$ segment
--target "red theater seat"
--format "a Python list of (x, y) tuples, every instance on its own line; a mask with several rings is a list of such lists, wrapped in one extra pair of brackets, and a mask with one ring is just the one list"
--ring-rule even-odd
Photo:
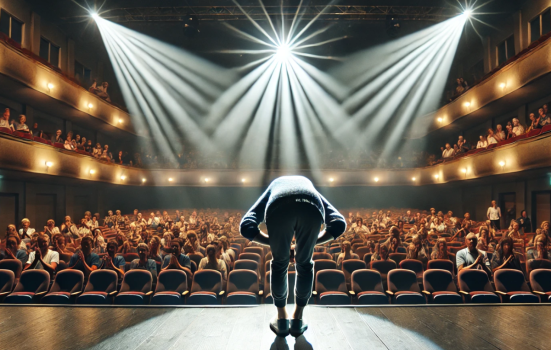
[(184, 296), (189, 293), (188, 289), (187, 276), (185, 272), (180, 270), (164, 270), (158, 276), (158, 280), (155, 292), (150, 303), (153, 305), (179, 305), (183, 304)]
[(9, 134), (13, 134), (13, 131), (12, 133), (11, 129), (3, 127), (0, 127), (0, 132), (3, 133)]
[(52, 145), (51, 141), (47, 140), (43, 138), (38, 137), (34, 137), (33, 139), (35, 142), (44, 143), (42, 144)]
[(27, 139), (32, 140), (33, 138), (32, 134), (25, 132), (19, 131), (15, 131), (14, 130), (13, 135), (18, 137)]

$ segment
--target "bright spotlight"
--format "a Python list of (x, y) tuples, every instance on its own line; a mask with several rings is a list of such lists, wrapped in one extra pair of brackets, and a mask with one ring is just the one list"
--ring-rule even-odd
[(437, 120), (440, 124), (443, 120), (440, 116)]
[(51, 161), (47, 161), (45, 164), (48, 168), (53, 166), (53, 163)]
[(500, 161), (499, 164), (502, 168), (505, 164), (505, 162), (504, 161)]
[(168, 181), (171, 182), (173, 181), (173, 178), (169, 178)]
[(142, 182), (144, 183), (148, 180), (146, 178), (142, 178)]
[(93, 175), (95, 172), (95, 171), (96, 170), (92, 169), (88, 172)]
[(412, 181), (416, 181), (416, 178), (414, 177), (412, 177)]
[(330, 178), (329, 180), (330, 182), (334, 182), (334, 178)]
[(91, 12), (90, 14), (92, 18), (96, 21), (99, 19), (100, 19), (100, 18), (99, 14), (95, 12)]
[(246, 179), (244, 178), (242, 178), (241, 181), (243, 183), (245, 183)]
[(123, 175), (119, 178), (124, 181), (126, 178), (127, 177)]
[(89, 103), (88, 106), (89, 109), (93, 108), (93, 104), (91, 103)]
[(292, 53), (291, 49), (290, 48), (287, 44), (281, 44), (283, 45), (277, 47), (276, 53), (276, 57), (281, 61), (287, 61), (290, 57)]
[(379, 180), (378, 176), (377, 178), (376, 176), (374, 179), (375, 182), (378, 182)]
[(465, 168), (461, 169), (461, 173), (462, 171), (465, 175), (467, 173), (467, 169)]
[(468, 18), (472, 16), (473, 12), (473, 10), (471, 9), (466, 9), (463, 14)]

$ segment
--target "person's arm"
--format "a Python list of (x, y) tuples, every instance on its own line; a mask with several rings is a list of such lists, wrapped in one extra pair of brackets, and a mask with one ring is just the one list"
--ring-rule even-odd
[[(492, 268), (492, 271), (493, 273), (498, 270), (503, 268), (512, 260), (513, 256), (512, 254), (510, 257), (506, 259), (506, 260), (502, 265)], [(497, 263), (494, 264), (497, 265)]]
[(125, 274), (124, 270), (120, 268), (120, 266), (118, 267), (113, 264), (113, 260), (109, 257), (105, 263), (117, 273), (119, 277), (121, 277), (125, 275)]
[[(48, 264), (44, 262), (43, 257), (41, 253), (39, 254), (38, 258), (44, 269), (45, 270), (52, 274), (54, 273), (58, 265), (59, 261), (59, 254), (56, 252), (52, 252), (53, 255), (57, 254), (57, 259), (54, 255), (52, 258), (50, 264)], [(36, 260), (36, 255), (35, 257), (35, 262)]]
[(270, 189), (269, 187), (257, 201), (242, 218), (240, 225), (240, 233), (246, 238), (252, 241), (256, 241), (262, 244), (267, 244), (267, 235), (263, 233), (263, 237), (259, 237), (257, 241), (255, 239), (261, 232), (259, 228), (259, 224), (264, 221), (264, 218), (266, 207), (267, 202), (270, 196)]
[(336, 208), (331, 205), (320, 193), (319, 196), (321, 200), (324, 207), (325, 213), (325, 230), (320, 233), (317, 240), (316, 245), (323, 244), (335, 239), (342, 235), (346, 230), (347, 223), (345, 219)]
[(29, 253), (29, 257), (27, 262), (25, 265), (23, 270), (35, 269), (36, 266), (38, 262), (38, 260), (36, 257), (36, 251)]
[(488, 207), (487, 214), (487, 219), (490, 220), (490, 215), (491, 207)]

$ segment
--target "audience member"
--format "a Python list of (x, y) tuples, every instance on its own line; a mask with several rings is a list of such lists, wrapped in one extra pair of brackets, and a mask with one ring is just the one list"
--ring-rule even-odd
[(513, 247), (514, 246), (513, 241), (510, 237), (503, 237), (499, 243), (496, 250), (493, 255), (491, 263), (492, 272), (495, 273), (497, 270), (505, 268), (508, 269), (513, 269), (517, 270), (522, 271), (521, 264), (521, 260), (519, 255), (514, 252)]
[(482, 148), (486, 148), (488, 145), (486, 138), (482, 135), (479, 136), (479, 142), (478, 140), (477, 147), (475, 148), (479, 149)]
[(15, 127), (16, 131), (20, 131), (29, 133), (31, 132), (26, 124), (26, 116), (22, 114), (22, 115), (19, 116), (19, 120), (18, 124), (17, 122)]
[(493, 130), (490, 127), (487, 132), (487, 138), (486, 136), (487, 144), (488, 146), (492, 144), (497, 144), (498, 142), (495, 135)]
[(40, 269), (45, 270), (53, 277), (55, 271), (59, 262), (59, 253), (55, 251), (49, 250), (49, 236), (42, 234), (37, 236), (37, 247), (29, 254), (28, 259), (24, 267), (24, 270), (36, 269)]
[(2, 118), (0, 120), (0, 127), (10, 129), (11, 131), (15, 131), (14, 130), (13, 124), (10, 121), (10, 110), (9, 108), (5, 108)]
[(144, 243), (139, 243), (137, 249), (138, 254), (140, 259), (134, 259), (130, 264), (130, 270), (139, 269), (149, 271), (151, 274), (153, 279), (153, 283), (156, 283), (157, 279), (157, 264), (154, 259), (149, 258), (150, 254), (150, 249), (148, 245)]
[(101, 265), (99, 269), (107, 269), (115, 271), (118, 274), (119, 282), (122, 281), (123, 277), (125, 273), (124, 271), (126, 263), (124, 257), (120, 255), (116, 255), (118, 247), (116, 241), (110, 240), (107, 244), (106, 248), (107, 254), (103, 256)]
[(516, 220), (519, 224), (519, 228), (521, 229), (523, 233), (528, 233), (532, 232), (532, 226), (531, 221), (529, 217), (527, 217), (527, 213), (525, 209), (521, 211), (521, 216)]
[(178, 269), (187, 272), (191, 277), (191, 260), (186, 254), (182, 254), (182, 249), (184, 244), (181, 238), (175, 238), (171, 240), (171, 254), (165, 256), (164, 261), (162, 266), (162, 270), (173, 269)]
[(346, 241), (342, 242), (341, 247), (342, 252), (338, 255), (337, 260), (337, 269), (342, 270), (342, 265), (343, 261), (353, 259), (359, 259), (359, 256), (351, 251), (351, 245), (349, 241)]
[(544, 108), (540, 108), (538, 111), (539, 115), (539, 123), (540, 127), (543, 127), (549, 124), (551, 124), (551, 116), (546, 112), (545, 112)]
[(81, 239), (81, 249), (77, 250), (71, 258), (69, 262), (69, 269), (74, 269), (79, 270), (83, 272), (86, 280), (91, 272), (97, 270), (100, 266), (100, 259), (98, 255), (92, 252), (92, 238), (88, 236)]
[(530, 125), (527, 131), (528, 132), (533, 131), (531, 130), (536, 130), (541, 128), (540, 121), (540, 117), (536, 118), (534, 113), (530, 113), (529, 117), (531, 121)]
[(444, 158), (444, 159), (453, 157), (454, 153), (454, 149), (452, 149), (449, 143), (446, 143), (445, 148), (442, 152), (442, 158)]
[(21, 241), (18, 234), (14, 234), (16, 235), (11, 235), (7, 237), (5, 245), (4, 259), (16, 259), (20, 261), (24, 267), (27, 262), (28, 258), (27, 250), (21, 248)]
[(475, 269), (484, 270), (491, 277), (490, 263), (486, 254), (486, 252), (477, 249), (478, 242), (477, 238), (475, 234), (471, 232), (466, 237), (466, 241), (467, 247), (458, 251), (456, 255), (456, 265), (459, 272), (463, 269)]
[(525, 129), (524, 128), (520, 123), (519, 119), (515, 118), (513, 118), (513, 125), (512, 132), (513, 132), (515, 136), (519, 136), (525, 133)]
[(216, 247), (209, 244), (206, 249), (207, 256), (201, 259), (198, 268), (200, 270), (206, 269), (219, 271), (222, 275), (223, 282), (227, 281), (227, 273), (226, 264), (221, 260), (216, 258)]
[(30, 221), (28, 218), (24, 218), (21, 222), (21, 227), (22, 227), (19, 231), (19, 235), (22, 240), (26, 239), (30, 239), (35, 231), (35, 229), (30, 227)]
[(452, 258), (449, 253), (448, 251), (447, 242), (445, 238), (439, 238), (437, 241), (431, 254), (431, 260), (441, 259), (446, 260), (452, 260)]
[(104, 81), (98, 88), (96, 79), (95, 78), (92, 85), (89, 89), (89, 91), (95, 94), (99, 97), (109, 102), (111, 102), (109, 94), (107, 92), (108, 87), (109, 83)]
[(491, 200), (491, 205), (487, 210), (487, 219), (491, 221), (491, 223), (492, 227), (498, 230), (500, 229), (501, 209), (497, 205), (495, 200)]

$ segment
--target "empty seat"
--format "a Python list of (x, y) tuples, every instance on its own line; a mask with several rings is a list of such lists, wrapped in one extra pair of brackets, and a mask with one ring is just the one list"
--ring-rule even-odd
[(201, 259), (205, 258), (204, 257), (203, 254), (199, 253), (200, 252), (196, 252), (194, 253), (190, 253), (186, 255), (190, 258), (190, 260), (195, 262), (198, 267), (200, 264)]
[(42, 299), (42, 303), (49, 304), (73, 304), (77, 296), (81, 294), (83, 288), (84, 278), (83, 272), (76, 270), (64, 270), (57, 273), (53, 284), (48, 294)]
[(429, 296), (431, 301), (436, 304), (458, 304), (463, 303), (462, 297), (458, 294), (457, 289), (453, 280), (453, 276), (451, 272), (443, 269), (431, 269), (424, 272), (423, 279), (423, 284), (424, 290), (423, 292)]
[(337, 265), (335, 261), (328, 259), (322, 259), (314, 261), (314, 271), (313, 269), (314, 277), (314, 283), (313, 290), (315, 290), (316, 277), (317, 273), (317, 272), (328, 269), (337, 269)]
[(371, 263), (372, 254), (370, 253), (368, 253), (364, 255), (362, 260), (365, 262), (367, 267), (370, 267)]
[(395, 262), (397, 266), (399, 266), (401, 261), (407, 259), (407, 254), (403, 253), (390, 253), (389, 255), (389, 259), (394, 261)]
[(423, 264), (421, 261), (414, 259), (405, 259), (401, 261), (399, 265), (401, 269), (404, 269), (412, 271), (415, 273), (419, 283), (423, 281), (423, 274), (424, 270), (423, 268)]
[(370, 247), (364, 246), (360, 247), (354, 252), (359, 256), (360, 261), (361, 260), (363, 260), (363, 259), (366, 254), (370, 254)]
[(110, 304), (114, 295), (116, 294), (117, 290), (118, 275), (115, 271), (109, 270), (96, 270), (90, 273), (89, 278), (84, 291), (77, 299), (77, 304)]
[(379, 272), (381, 276), (383, 282), (383, 286), (386, 290), (387, 286), (387, 276), (390, 271), (395, 269), (397, 268), (397, 264), (392, 260), (380, 260), (376, 261), (372, 261), (370, 264), (370, 268)]
[(361, 242), (355, 243), (351, 243), (351, 248), (353, 252), (357, 252), (355, 251), (360, 247), (364, 246), (364, 244), (362, 240)]
[(50, 276), (48, 272), (44, 270), (28, 270), (23, 272), (22, 273), (20, 279), (12, 293), (7, 296), (4, 301), (5, 303), (28, 304), (38, 302), (38, 298), (46, 294), (49, 286)]
[(349, 259), (351, 260), (346, 260), (342, 262), (342, 270), (345, 276), (345, 278), (347, 285), (347, 289), (350, 290), (351, 276), (354, 271), (361, 269), (366, 269), (366, 265), (364, 261), (356, 259)]
[(189, 293), (186, 273), (182, 270), (168, 270), (162, 271), (158, 276), (155, 292), (151, 300), (151, 305), (179, 305), (183, 304), (184, 296)]
[(388, 289), (387, 293), (392, 296), (393, 303), (398, 304), (425, 304), (427, 299), (422, 295), (418, 284), (416, 275), (413, 271), (401, 269), (390, 270), (387, 276)]
[(12, 270), (0, 270), (0, 302), (2, 302), (7, 295), (12, 292), (13, 287), (15, 283), (15, 276)]
[(380, 273), (377, 271), (365, 269), (360, 269), (353, 272), (351, 276), (351, 289), (353, 293), (357, 298), (356, 303), (361, 305), (384, 304), (388, 304), (388, 297), (384, 292), (383, 285)]
[[(256, 261), (252, 260), (244, 259), (240, 259), (235, 262), (234, 266), (234, 270), (248, 270), (258, 272), (258, 264)], [(269, 262), (267, 262), (268, 266)]]
[(458, 281), (460, 292), (467, 299), (465, 300), (474, 303), (500, 303), (501, 299), (495, 294), (495, 290), (490, 283), (488, 276), (485, 271), (473, 269), (462, 269), (458, 274)]
[(223, 294), (223, 287), (222, 276), (219, 271), (211, 270), (199, 270), (193, 276), (193, 281), (191, 290), (187, 302), (190, 305), (215, 305), (220, 304), (220, 298)]
[(331, 260), (332, 258), (331, 254), (324, 252), (314, 252), (313, 255), (312, 259), (313, 261), (325, 259), (326, 260)]
[(315, 279), (316, 283), (315, 295), (317, 295), (317, 303), (323, 305), (345, 305), (350, 304), (350, 298), (347, 291), (344, 273), (338, 270), (324, 270), (317, 272)]
[(444, 259), (436, 259), (434, 260), (430, 260), (427, 265), (427, 270), (434, 269), (438, 269), (445, 270), (449, 271), (452, 275), (452, 276), (456, 276), (455, 275), (454, 263), (452, 261)]
[(124, 258), (125, 262), (129, 263), (136, 259), (139, 259), (139, 255), (136, 253), (124, 253), (126, 254), (122, 254), (123, 258)]
[(152, 285), (152, 276), (150, 272), (145, 270), (136, 269), (129, 271), (124, 275), (121, 288), (115, 299), (115, 304), (122, 305), (143, 305), (149, 303), (149, 296), (154, 293), (151, 291)]
[(258, 276), (255, 271), (245, 270), (234, 270), (228, 275), (227, 291), (226, 304), (231, 305), (253, 305), (258, 303), (258, 294), (263, 295), (259, 291)]
[(262, 259), (260, 255), (256, 253), (246, 252), (240, 254), (238, 260), (244, 259), (249, 260), (253, 260), (257, 262), (259, 265), (262, 261)]
[(534, 293), (539, 295), (543, 302), (547, 302), (551, 301), (551, 269), (535, 269), (530, 274), (530, 284)]
[(494, 272), (494, 284), (497, 292), (502, 296), (502, 300), (512, 303), (540, 303), (540, 298), (531, 292), (525, 280), (523, 272), (513, 269), (500, 269)]
[(334, 247), (330, 247), (329, 252), (331, 255), (336, 254), (341, 252), (341, 248), (340, 246), (336, 246)]
[(527, 274), (531, 274), (532, 271), (538, 269), (551, 269), (551, 261), (544, 259), (532, 259), (528, 261), (526, 261), (526, 268)]
[(22, 263), (20, 260), (16, 259), (5, 259), (0, 261), (0, 270), (9, 270), (13, 272), (14, 274), (15, 282), (16, 284), (21, 275), (22, 271)]

